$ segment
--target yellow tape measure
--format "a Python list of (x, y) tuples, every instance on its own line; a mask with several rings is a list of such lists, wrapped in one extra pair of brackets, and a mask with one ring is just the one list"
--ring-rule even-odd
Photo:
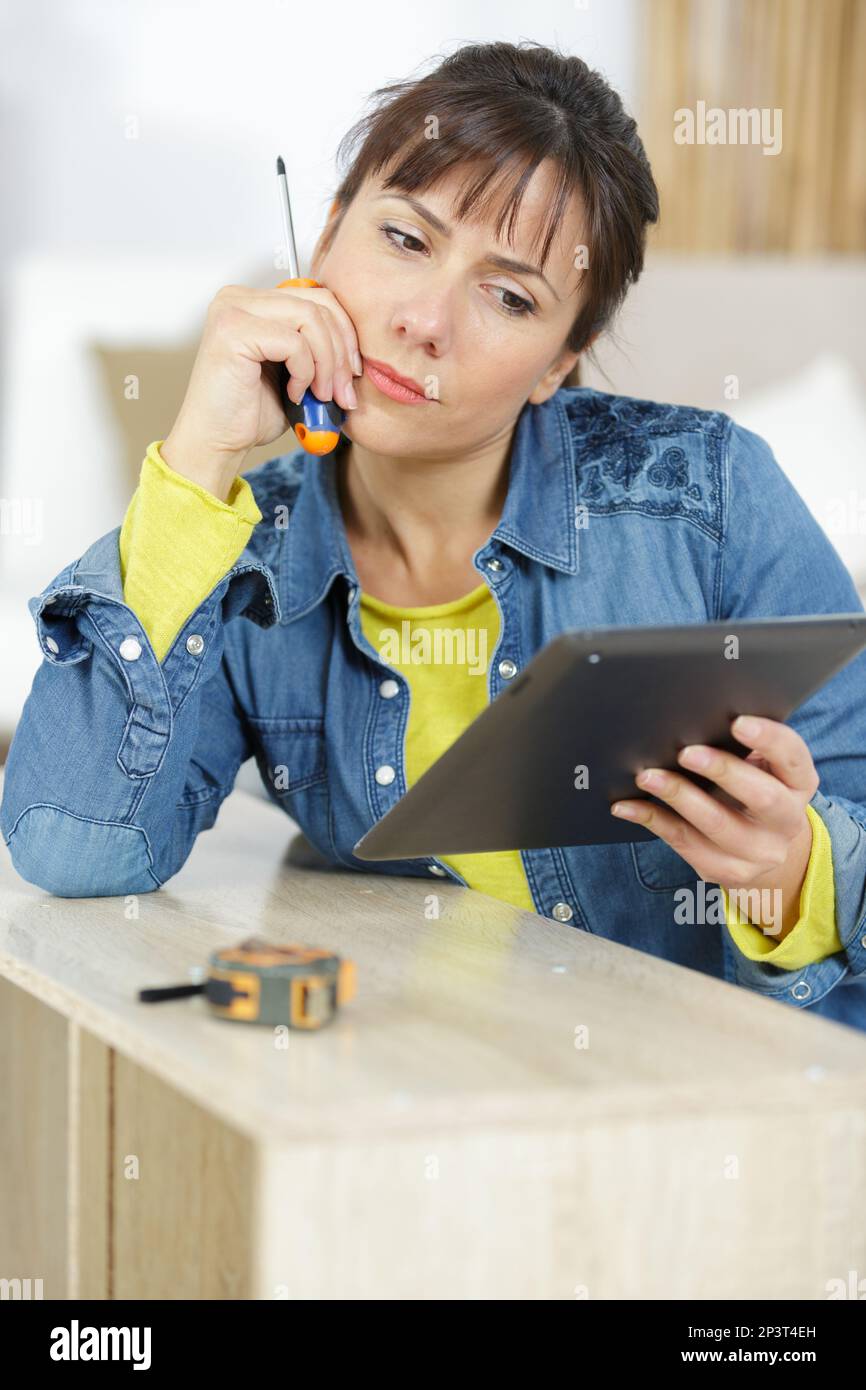
[(356, 996), (356, 968), (354, 963), (327, 950), (296, 943), (281, 945), (251, 936), (237, 946), (219, 949), (211, 954), (205, 979), (200, 983), (139, 990), (139, 1002), (158, 1002), (202, 993), (211, 1010), (219, 1017), (235, 1021), (288, 1026), (299, 1029), (318, 1029), (333, 1019), (339, 1007)]

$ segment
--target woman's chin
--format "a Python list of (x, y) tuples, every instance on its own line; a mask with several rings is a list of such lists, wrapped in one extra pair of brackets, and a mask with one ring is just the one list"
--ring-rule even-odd
[(364, 449), (383, 455), (397, 455), (428, 452), (431, 441), (431, 425), (429, 421), (415, 418), (423, 413), (424, 407), (408, 407), (404, 408), (405, 420), (394, 411), (360, 402), (355, 410), (347, 411), (342, 431), (351, 441)]

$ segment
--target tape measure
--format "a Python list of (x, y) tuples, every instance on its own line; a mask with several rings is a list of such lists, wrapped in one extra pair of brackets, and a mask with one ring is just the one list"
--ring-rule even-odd
[(296, 943), (280, 945), (252, 936), (237, 946), (219, 949), (211, 954), (205, 978), (201, 983), (143, 989), (139, 991), (139, 1001), (150, 1003), (202, 993), (215, 1016), (234, 1021), (287, 1026), (298, 1029), (318, 1029), (333, 1019), (339, 1007), (356, 996), (356, 969), (354, 963), (327, 950)]

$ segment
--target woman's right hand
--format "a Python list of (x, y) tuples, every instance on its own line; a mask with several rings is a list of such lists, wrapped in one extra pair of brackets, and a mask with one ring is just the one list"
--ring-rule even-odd
[(180, 413), (160, 451), (168, 465), (226, 500), (246, 456), (254, 446), (269, 444), (290, 427), (275, 364), (285, 363), (290, 376), (288, 392), (292, 401), (299, 402), (309, 386), (320, 400), (334, 399), (342, 409), (352, 409), (356, 403), (351, 376), (361, 374), (362, 366), (355, 326), (333, 293), (325, 287), (262, 290), (231, 284), (218, 291), (208, 308), (205, 326)]

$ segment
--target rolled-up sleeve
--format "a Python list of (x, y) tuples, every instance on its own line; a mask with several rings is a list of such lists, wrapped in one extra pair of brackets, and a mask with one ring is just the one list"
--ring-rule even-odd
[(783, 941), (774, 941), (772, 930), (752, 923), (743, 909), (743, 904), (735, 893), (732, 903), (729, 893), (722, 889), (727, 926), (735, 945), (748, 959), (788, 970), (797, 970), (806, 965), (816, 963), (842, 950), (835, 919), (835, 891), (830, 836), (823, 821), (814, 808), (810, 804), (805, 809), (812, 828), (812, 847), (800, 895), (798, 919)]

